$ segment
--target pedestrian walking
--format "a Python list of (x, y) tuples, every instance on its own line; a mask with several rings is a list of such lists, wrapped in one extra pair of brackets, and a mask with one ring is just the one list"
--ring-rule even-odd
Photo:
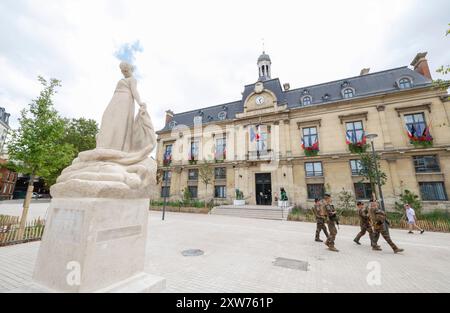
[(417, 220), (416, 213), (415, 215), (415, 211), (409, 204), (405, 204), (404, 206), (408, 223), (409, 234), (413, 234), (413, 229), (419, 230), (422, 235), (424, 232), (425, 231), (416, 224)]

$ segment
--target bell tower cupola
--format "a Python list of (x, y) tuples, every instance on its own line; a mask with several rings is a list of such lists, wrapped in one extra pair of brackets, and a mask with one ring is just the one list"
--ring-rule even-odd
[(271, 60), (268, 54), (266, 54), (264, 50), (263, 52), (258, 59), (257, 66), (258, 64), (259, 74), (259, 81), (263, 81), (270, 80), (271, 78)]

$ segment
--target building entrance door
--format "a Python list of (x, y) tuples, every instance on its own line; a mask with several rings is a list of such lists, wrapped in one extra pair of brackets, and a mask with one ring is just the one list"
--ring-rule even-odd
[(256, 192), (256, 201), (257, 205), (272, 205), (272, 195), (271, 174), (269, 173), (265, 173), (263, 174), (255, 174)]

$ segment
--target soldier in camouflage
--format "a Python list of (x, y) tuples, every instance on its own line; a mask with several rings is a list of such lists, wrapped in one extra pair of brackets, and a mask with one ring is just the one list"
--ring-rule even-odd
[(366, 208), (362, 202), (358, 202), (357, 205), (357, 209), (358, 215), (360, 219), (360, 226), (361, 230), (358, 234), (354, 240), (355, 244), (361, 245), (360, 240), (368, 231), (372, 247), (378, 246), (374, 243), (373, 236), (374, 235), (371, 224), (370, 223), (368, 206)]
[(335, 248), (335, 242), (337, 231), (336, 224), (338, 221), (337, 213), (332, 203), (331, 194), (324, 194), (324, 200), (321, 206), (321, 215), (327, 218), (327, 222), (329, 233), (329, 235), (325, 243), (328, 247), (330, 251), (339, 252), (339, 250)]
[(311, 210), (312, 210), (313, 213), (316, 219), (317, 226), (316, 231), (315, 241), (318, 242), (322, 242), (324, 241), (320, 239), (320, 232), (322, 231), (328, 239), (329, 235), (325, 224), (326, 218), (327, 217), (322, 216), (321, 213), (321, 203), (319, 199), (315, 199), (315, 203)]
[(375, 246), (372, 247), (373, 250), (379, 251), (382, 249), (377, 245), (380, 235), (381, 234), (386, 241), (391, 247), (395, 253), (403, 252), (404, 250), (397, 247), (393, 242), (390, 237), (388, 225), (388, 221), (387, 221), (385, 212), (379, 208), (378, 204), (375, 200), (371, 200), (369, 211), (369, 215), (371, 223), (373, 230), (373, 239)]

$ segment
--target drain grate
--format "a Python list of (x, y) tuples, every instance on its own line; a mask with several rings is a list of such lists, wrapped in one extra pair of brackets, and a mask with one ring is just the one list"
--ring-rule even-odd
[(194, 256), (200, 256), (204, 254), (204, 251), (203, 251), (199, 249), (188, 249), (190, 250), (185, 250), (181, 252), (183, 256), (187, 257)]
[(307, 271), (308, 271), (308, 269), (309, 263), (301, 260), (290, 259), (284, 258), (276, 258), (274, 262), (273, 263), (275, 266), (292, 269), (296, 270)]

